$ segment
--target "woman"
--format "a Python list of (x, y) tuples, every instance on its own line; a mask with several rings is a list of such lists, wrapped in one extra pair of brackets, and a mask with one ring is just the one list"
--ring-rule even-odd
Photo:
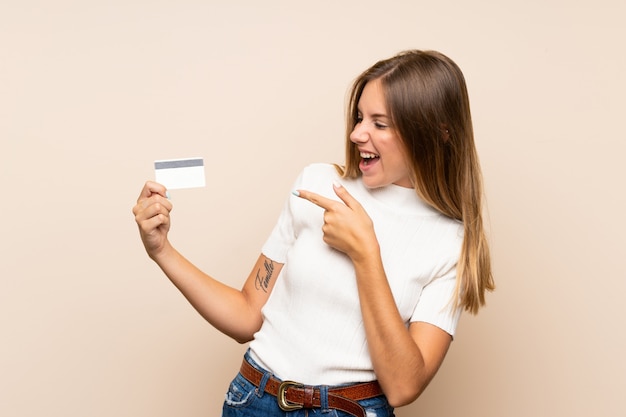
[(133, 210), (146, 251), (203, 317), (219, 330), (242, 343), (251, 341), (240, 371), (231, 384), (223, 408), (223, 416), (307, 415), (325, 411), (337, 416), (393, 416), (393, 408), (411, 403), (418, 397), (436, 373), (448, 350), (462, 309), (475, 314), (484, 303), (485, 292), (494, 288), (481, 213), (481, 176), (473, 138), (469, 102), (464, 78), (456, 63), (435, 51), (409, 51), (379, 62), (358, 77), (351, 90), (347, 128), (346, 167), (317, 163), (304, 169), (256, 263), (241, 290), (232, 289), (200, 271), (173, 248), (167, 238), (172, 206), (162, 185), (147, 182)]

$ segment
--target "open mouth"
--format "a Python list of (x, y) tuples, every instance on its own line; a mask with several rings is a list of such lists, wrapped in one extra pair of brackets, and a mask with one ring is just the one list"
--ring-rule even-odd
[(366, 166), (378, 160), (380, 157), (379, 155), (372, 153), (365, 152), (361, 152), (360, 155), (362, 159), (364, 165)]

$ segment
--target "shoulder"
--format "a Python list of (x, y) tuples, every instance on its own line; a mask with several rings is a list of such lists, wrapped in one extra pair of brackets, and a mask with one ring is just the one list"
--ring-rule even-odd
[(300, 173), (298, 181), (298, 185), (311, 190), (315, 190), (321, 188), (326, 189), (334, 181), (339, 179), (339, 175), (334, 165), (329, 163), (314, 163), (306, 166)]
[(338, 177), (338, 173), (334, 165), (329, 163), (313, 163), (304, 167), (302, 173), (307, 175), (318, 176), (316, 175), (327, 177)]

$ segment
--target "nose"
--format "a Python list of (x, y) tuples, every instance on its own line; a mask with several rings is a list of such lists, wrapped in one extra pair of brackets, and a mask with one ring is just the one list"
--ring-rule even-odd
[(356, 144), (363, 144), (369, 140), (369, 133), (366, 125), (362, 122), (358, 122), (354, 127), (352, 131), (349, 136), (351, 141)]

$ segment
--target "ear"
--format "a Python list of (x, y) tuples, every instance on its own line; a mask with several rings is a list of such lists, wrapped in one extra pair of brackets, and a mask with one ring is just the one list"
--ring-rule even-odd
[(440, 123), (440, 127), (441, 137), (443, 139), (444, 143), (448, 143), (450, 140), (450, 134), (449, 130), (448, 125), (444, 123)]

